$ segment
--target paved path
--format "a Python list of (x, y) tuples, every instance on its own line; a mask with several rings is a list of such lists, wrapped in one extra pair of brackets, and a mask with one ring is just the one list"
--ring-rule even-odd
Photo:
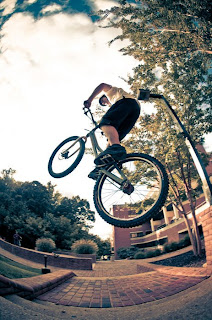
[(206, 279), (206, 272), (204, 268), (187, 268), (165, 267), (141, 262), (129, 260), (124, 261), (106, 262), (101, 262), (96, 264), (92, 277), (87, 275), (93, 273), (84, 271), (75, 271), (77, 277), (70, 279), (56, 288), (38, 297), (39, 300), (46, 301), (60, 305), (72, 306), (88, 308), (107, 308), (132, 306), (165, 298), (187, 289), (197, 284)]
[(176, 276), (168, 274), (163, 274), (159, 272), (151, 272), (149, 273), (118, 278), (117, 277), (104, 279), (98, 278), (93, 279), (76, 277), (69, 280), (55, 289), (52, 290), (43, 295), (39, 296), (38, 299), (62, 305), (84, 307), (92, 307), (101, 308), (130, 306), (147, 302), (154, 301), (164, 298), (177, 293), (197, 284), (205, 279), (202, 277)]
[[(147, 302), (152, 302), (169, 297), (182, 291), (192, 287), (200, 283), (206, 279), (206, 272), (205, 268), (185, 268), (167, 267), (150, 263), (158, 259), (140, 260), (136, 260), (106, 261), (98, 262), (94, 265), (94, 269), (90, 271), (82, 270), (73, 270), (76, 275), (76, 277), (70, 279), (56, 288), (38, 297), (40, 301), (50, 302), (58, 305), (91, 308), (110, 308), (132, 306), (143, 304)], [(8, 257), (22, 263), (36, 267), (40, 266), (30, 262), (14, 256), (10, 255)], [(166, 259), (171, 255), (165, 255)], [(182, 254), (182, 251), (177, 252)]]

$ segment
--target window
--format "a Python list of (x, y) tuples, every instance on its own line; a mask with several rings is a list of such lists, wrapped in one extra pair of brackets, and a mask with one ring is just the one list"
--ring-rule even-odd
[(139, 232), (137, 233), (131, 233), (130, 236), (132, 238), (142, 237), (144, 235), (143, 232)]

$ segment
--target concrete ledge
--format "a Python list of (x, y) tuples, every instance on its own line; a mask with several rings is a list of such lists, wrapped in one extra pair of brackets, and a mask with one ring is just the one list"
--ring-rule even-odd
[(83, 258), (90, 258), (92, 259), (92, 263), (96, 263), (96, 254), (79, 254), (67, 251), (55, 251), (55, 254), (59, 254), (59, 255), (61, 254), (70, 256), (74, 257)]
[(47, 256), (47, 262), (48, 266), (52, 266), (62, 268), (68, 269), (85, 270), (92, 270), (92, 258), (72, 257), (74, 256), (59, 255), (59, 257), (57, 257), (53, 254), (34, 250), (17, 246), (9, 243), (1, 239), (0, 240), (0, 247), (5, 250), (17, 256), (34, 262), (39, 263), (44, 265), (44, 256)]
[(28, 278), (16, 279), (12, 280), (0, 275), (0, 295), (4, 296), (10, 294), (16, 294), (27, 299), (31, 299), (35, 298), (39, 295), (44, 293), (54, 288), (60, 284), (73, 277), (76, 276), (72, 271), (60, 270), (55, 272)]
[(13, 280), (12, 280), (1, 275), (0, 276), (0, 295), (4, 295), (16, 293), (21, 290), (32, 292), (33, 292), (33, 290), (28, 284), (22, 285), (20, 285), (17, 281)]

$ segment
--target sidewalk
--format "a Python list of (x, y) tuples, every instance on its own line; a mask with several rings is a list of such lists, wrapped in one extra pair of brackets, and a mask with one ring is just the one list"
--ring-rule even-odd
[[(50, 302), (59, 305), (80, 307), (83, 308), (113, 308), (140, 305), (149, 302), (154, 302), (169, 297), (187, 289), (197, 285), (207, 278), (205, 268), (187, 268), (169, 267), (152, 264), (151, 262), (165, 257), (166, 258), (176, 255), (177, 252), (146, 260), (127, 260), (105, 261), (97, 262), (94, 266), (94, 270), (73, 270), (76, 276), (63, 283), (52, 290), (40, 295), (37, 299), (41, 301)], [(1, 249), (0, 253), (18, 262), (39, 268), (44, 266), (23, 259), (15, 256)], [(179, 254), (189, 251), (189, 247), (178, 251)], [(59, 268), (51, 268), (51, 271), (55, 271)]]

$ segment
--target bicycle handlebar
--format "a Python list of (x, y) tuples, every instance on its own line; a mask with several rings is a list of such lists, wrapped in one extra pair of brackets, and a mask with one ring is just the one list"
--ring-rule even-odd
[(84, 114), (92, 121), (95, 126), (97, 126), (98, 125), (96, 121), (95, 121), (92, 113), (89, 107), (83, 107)]

